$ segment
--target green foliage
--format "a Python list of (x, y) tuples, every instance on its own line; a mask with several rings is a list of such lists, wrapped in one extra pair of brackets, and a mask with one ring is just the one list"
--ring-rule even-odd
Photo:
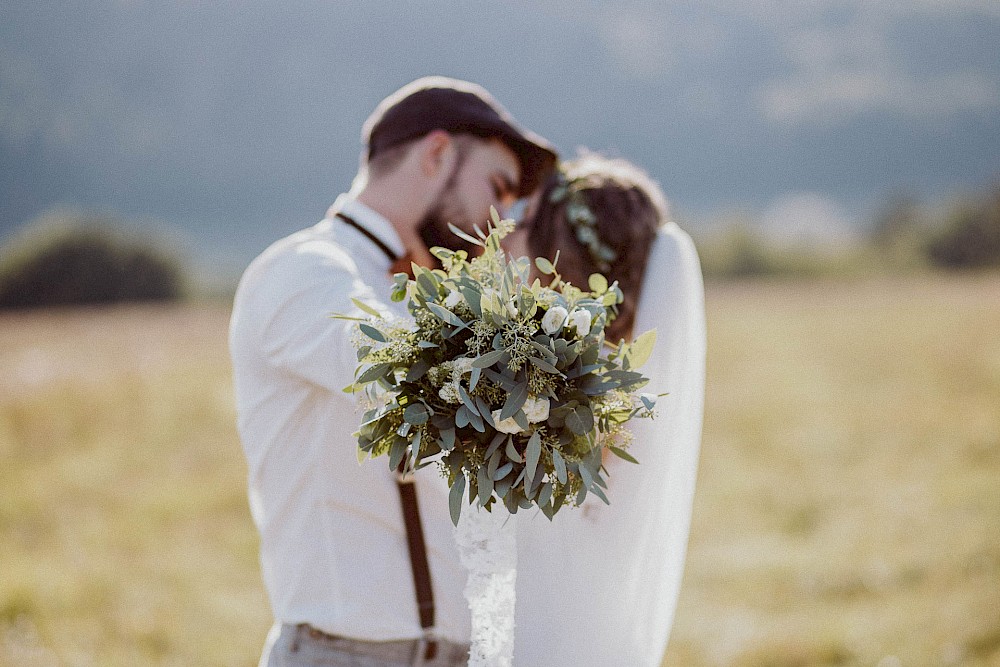
[(61, 214), (40, 219), (4, 248), (0, 260), (0, 308), (14, 309), (46, 306), (149, 301), (173, 301), (182, 297), (185, 290), (180, 260), (149, 238), (137, 236), (112, 219), (74, 214)]
[(931, 239), (927, 246), (928, 257), (935, 265), (954, 269), (992, 267), (1000, 267), (1000, 185), (996, 185), (990, 194), (974, 200), (958, 204), (947, 220), (943, 230)]
[(862, 242), (838, 245), (783, 245), (754, 229), (753, 220), (738, 218), (717, 232), (699, 235), (696, 239), (704, 275), (707, 279), (736, 280), (764, 277), (779, 278), (810, 278), (839, 276), (917, 273), (936, 267), (951, 269), (1000, 268), (1000, 182), (983, 192), (952, 201), (921, 201), (909, 193), (894, 193), (875, 213)]
[(360, 449), (370, 457), (388, 455), (390, 467), (411, 470), (437, 462), (451, 485), (450, 507), (453, 520), (457, 523), (464, 498), (488, 508), (499, 501), (511, 512), (536, 505), (550, 518), (565, 504), (581, 503), (589, 492), (605, 500), (602, 458), (603, 448), (633, 463), (622, 427), (630, 418), (651, 416), (656, 397), (633, 395), (648, 380), (635, 370), (648, 357), (655, 342), (655, 332), (647, 332), (633, 344), (607, 350), (603, 332), (623, 297), (619, 287), (600, 276), (591, 276), (589, 293), (561, 281), (552, 262), (540, 261), (536, 266), (553, 277), (550, 286), (529, 280), (528, 261), (507, 262), (498, 242), (514, 224), (494, 218), (494, 226), (478, 239), (456, 232), (485, 250), (470, 261), (465, 252), (434, 248), (444, 268), (436, 271), (415, 267), (413, 280), (397, 277), (393, 298), (407, 298), (414, 325), (383, 319), (368, 305), (355, 303), (364, 317), (345, 317), (358, 320), (360, 367), (350, 391), (365, 390), (373, 406), (365, 415), (357, 436)]
[(721, 232), (698, 239), (697, 244), (704, 276), (708, 279), (735, 280), (764, 277), (786, 277), (797, 278), (846, 273), (852, 270), (853, 257), (842, 249), (793, 247), (782, 247), (771, 241), (762, 234), (751, 230), (748, 221), (741, 224), (732, 225)]

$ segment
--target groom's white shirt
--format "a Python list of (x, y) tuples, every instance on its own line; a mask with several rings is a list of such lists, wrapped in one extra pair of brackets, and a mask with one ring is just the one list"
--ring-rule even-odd
[[(355, 398), (341, 390), (352, 382), (357, 360), (351, 341), (353, 323), (329, 317), (332, 313), (361, 314), (350, 299), (359, 298), (382, 311), (408, 318), (405, 307), (388, 299), (392, 287), (389, 258), (361, 233), (334, 217), (276, 242), (250, 264), (239, 284), (231, 320), (230, 337), (239, 431), (248, 464), (250, 510), (261, 535), (261, 565), (275, 620), (286, 624), (307, 623), (328, 633), (376, 641), (421, 637), (398, 492), (385, 458), (358, 464), (354, 433), (363, 414)], [(466, 576), (460, 563), (451, 530), (445, 481), (431, 468), (417, 474), (417, 487), (434, 589), (438, 635), (457, 642), (469, 642), (470, 616), (462, 594)], [(397, 233), (384, 217), (345, 194), (333, 206), (358, 222), (401, 256), (404, 250)]]

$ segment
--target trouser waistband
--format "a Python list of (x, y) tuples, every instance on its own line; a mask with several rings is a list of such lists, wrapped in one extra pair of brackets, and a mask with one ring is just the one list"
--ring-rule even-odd
[(326, 633), (307, 624), (300, 624), (294, 627), (296, 639), (306, 639), (326, 645), (337, 651), (366, 656), (388, 661), (418, 665), (422, 664), (437, 665), (467, 664), (470, 646), (455, 643), (444, 639), (434, 639), (432, 650), (427, 639), (417, 639), (382, 641), (374, 641), (354, 639)]

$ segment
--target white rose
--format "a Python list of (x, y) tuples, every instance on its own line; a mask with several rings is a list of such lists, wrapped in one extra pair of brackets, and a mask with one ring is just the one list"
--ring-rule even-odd
[(538, 423), (546, 421), (549, 417), (550, 401), (546, 398), (533, 398), (529, 397), (524, 404), (523, 409), (530, 423)]
[(493, 421), (498, 431), (510, 434), (517, 434), (521, 432), (521, 428), (514, 419), (513, 417), (501, 420), (500, 418), (501, 410), (493, 410), (491, 414)]
[(542, 320), (542, 328), (544, 332), (550, 335), (557, 333), (561, 329), (565, 322), (568, 314), (566, 309), (561, 306), (554, 306), (547, 311)]
[(444, 304), (446, 308), (452, 309), (456, 306), (464, 301), (464, 297), (458, 290), (454, 290), (449, 293), (444, 300)]
[(589, 311), (584, 309), (578, 309), (573, 311), (569, 316), (569, 320), (568, 325), (576, 329), (577, 335), (584, 336), (589, 333), (592, 322), (592, 317)]
[(469, 357), (458, 357), (452, 363), (453, 373), (457, 373), (459, 375), (463, 375), (472, 371), (474, 359)]

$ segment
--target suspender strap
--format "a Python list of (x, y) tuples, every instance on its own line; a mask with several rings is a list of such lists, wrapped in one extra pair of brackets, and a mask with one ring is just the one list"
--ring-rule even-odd
[[(403, 475), (403, 461), (397, 474), (397, 483), (406, 530), (408, 548), (417, 602), (420, 625), (425, 631), (424, 641), (426, 646), (424, 660), (432, 660), (437, 652), (437, 646), (432, 635), (435, 619), (435, 608), (430, 573), (415, 487), (412, 475)], [(367, 229), (345, 214), (338, 211), (335, 215), (344, 222), (359, 231), (377, 246), (393, 263), (400, 259), (384, 242)]]
[(394, 252), (380, 239), (367, 229), (348, 216), (343, 213), (338, 211), (335, 215), (345, 223), (353, 227), (369, 239), (393, 262), (399, 259), (398, 255)]
[(428, 641), (424, 659), (429, 660), (435, 656), (437, 648), (432, 636), (429, 636), (433, 628), (435, 620), (435, 610), (429, 565), (427, 558), (413, 475), (405, 476), (400, 471), (397, 475), (397, 483), (407, 535), (407, 541), (418, 607), (419, 619)]

